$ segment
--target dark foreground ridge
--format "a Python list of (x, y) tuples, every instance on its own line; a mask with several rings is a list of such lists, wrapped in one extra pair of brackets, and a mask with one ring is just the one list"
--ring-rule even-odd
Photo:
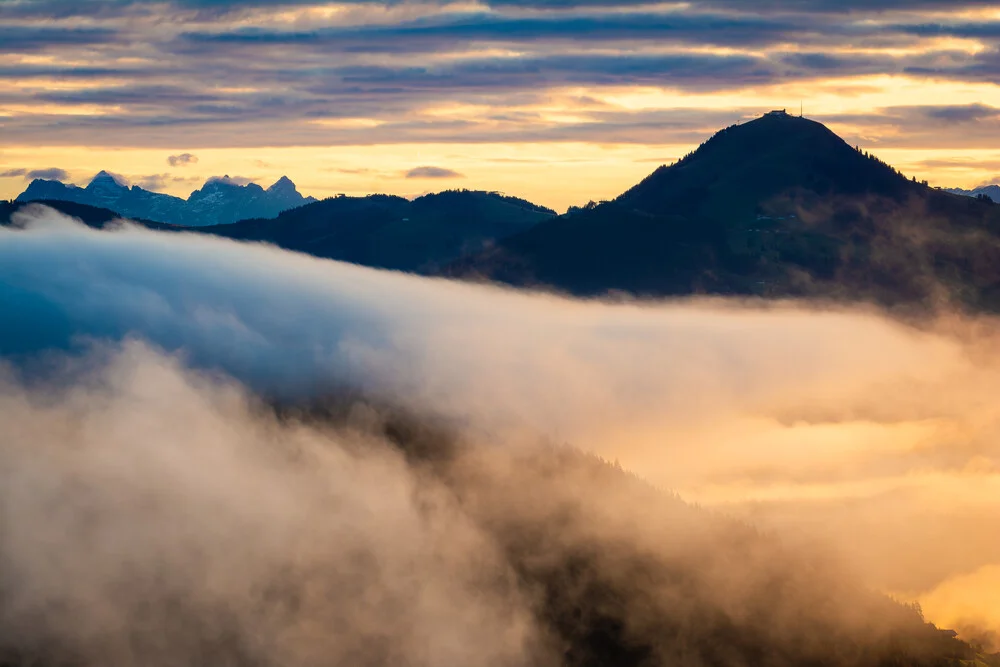
[[(555, 217), (555, 212), (527, 201), (493, 192), (456, 190), (422, 196), (412, 201), (396, 196), (336, 197), (291, 209), (272, 219), (251, 219), (229, 224), (188, 228), (137, 218), (129, 219), (151, 229), (197, 232), (243, 241), (266, 242), (288, 250), (380, 268), (432, 274), (463, 256), (479, 252), (500, 240), (530, 228), (542, 221)], [(109, 209), (58, 200), (44, 200), (36, 202), (0, 202), (0, 226), (9, 224), (14, 213), (32, 204), (42, 204), (82, 221), (89, 226), (100, 228), (123, 216)]]
[(540, 222), (555, 217), (555, 212), (526, 201), (492, 192), (455, 190), (422, 196), (411, 201), (396, 196), (336, 197), (290, 210), (273, 219), (247, 220), (234, 224), (202, 228), (198, 231), (240, 240), (269, 242), (289, 250), (375, 267), (425, 273), (433, 273), (464, 255), (478, 252), (501, 239), (526, 230)]
[(493, 280), (521, 286), (547, 286), (572, 294), (590, 296), (616, 291), (654, 297), (701, 294), (820, 298), (869, 301), (890, 306), (932, 307), (947, 302), (974, 309), (1000, 309), (1000, 207), (987, 200), (953, 195), (907, 178), (888, 165), (845, 142), (820, 123), (779, 113), (724, 129), (676, 164), (663, 166), (615, 200), (587, 206), (509, 238), (476, 256), (464, 258), (448, 268), (448, 275)]
[[(74, 202), (59, 200), (43, 200), (29, 202), (13, 201), (0, 201), (0, 226), (6, 226), (15, 222), (15, 214), (23, 211), (27, 213), (35, 206), (44, 206), (81, 221), (85, 225), (97, 229), (102, 229), (112, 223), (120, 220), (124, 217), (118, 212), (108, 209)], [(184, 229), (174, 225), (138, 218), (129, 218), (130, 221), (151, 229), (167, 231)]]

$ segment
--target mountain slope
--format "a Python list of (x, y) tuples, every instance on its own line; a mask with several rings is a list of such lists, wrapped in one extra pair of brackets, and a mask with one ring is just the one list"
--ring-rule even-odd
[[(701, 509), (650, 486), (622, 468), (568, 447), (477, 448), (434, 421), (380, 407), (382, 435), (432, 478), (442, 480), (467, 517), (497, 545), (515, 573), (520, 586), (533, 594), (536, 618), (554, 648), (555, 660), (536, 663), (575, 667), (649, 667), (661, 665), (884, 666), (955, 666), (977, 657), (974, 648), (924, 621), (918, 608), (901, 604), (870, 590), (838, 567), (830, 554), (797, 551), (747, 525)], [(348, 418), (357, 404), (346, 400), (340, 405), (320, 404), (304, 418), (299, 408), (289, 411), (295, 420), (328, 422)]]
[(287, 177), (283, 177), (266, 190), (255, 184), (239, 185), (227, 177), (210, 180), (186, 200), (169, 195), (148, 191), (138, 186), (130, 186), (121, 179), (105, 171), (100, 171), (85, 188), (64, 184), (58, 181), (35, 179), (19, 197), (17, 201), (61, 200), (114, 210), (127, 217), (159, 221), (175, 225), (194, 226), (225, 224), (252, 217), (272, 217), (286, 210), (316, 201), (310, 197), (303, 197)]
[[(69, 201), (41, 199), (43, 200), (26, 202), (20, 201), (0, 201), (0, 227), (7, 226), (13, 223), (14, 214), (36, 204), (51, 208), (65, 215), (79, 220), (88, 226), (101, 229), (110, 222), (121, 219), (122, 215), (112, 210)], [(179, 230), (179, 227), (153, 221), (129, 218), (129, 221), (151, 229), (164, 230)]]
[(1000, 308), (1000, 206), (946, 193), (908, 179), (884, 163), (853, 148), (818, 122), (784, 115), (769, 115), (742, 125), (724, 129), (675, 165), (662, 167), (615, 200), (577, 210), (500, 242), (496, 247), (458, 261), (444, 272), (450, 275), (491, 279), (518, 285), (543, 285), (583, 296), (618, 291), (651, 296), (706, 294), (824, 297), (874, 301), (886, 305), (928, 305), (949, 297), (969, 307)]
[(377, 267), (409, 271), (431, 272), (463, 255), (479, 251), (498, 240), (528, 229), (541, 221), (555, 217), (553, 212), (525, 201), (492, 193), (468, 191), (449, 191), (424, 196), (412, 201), (395, 196), (375, 195), (362, 198), (337, 197), (290, 210), (271, 220), (245, 220), (234, 224), (199, 228), (198, 231), (240, 240), (268, 242), (290, 250)]

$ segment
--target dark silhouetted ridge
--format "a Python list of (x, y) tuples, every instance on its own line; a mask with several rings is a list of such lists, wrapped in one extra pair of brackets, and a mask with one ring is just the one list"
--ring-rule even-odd
[(778, 113), (724, 129), (675, 164), (661, 167), (612, 202), (592, 203), (530, 229), (448, 267), (447, 275), (553, 288), (581, 296), (619, 292), (655, 297), (698, 294), (860, 300), (921, 310), (947, 303), (975, 309), (1000, 309), (1000, 208), (987, 200), (962, 197), (928, 187), (846, 142), (819, 122)]
[(554, 212), (526, 201), (492, 192), (456, 190), (426, 195), (411, 201), (395, 196), (335, 197), (287, 211), (272, 219), (245, 220), (234, 224), (204, 227), (200, 231), (234, 239), (269, 242), (286, 249), (375, 267), (418, 272), (433, 272), (462, 256), (480, 251), (501, 239), (525, 230), (544, 220), (554, 217)]
[[(63, 214), (79, 220), (87, 226), (99, 229), (104, 228), (108, 223), (124, 218), (121, 214), (112, 210), (79, 203), (57, 200), (46, 200), (28, 201), (0, 201), (0, 226), (6, 226), (12, 224), (14, 214), (26, 207), (34, 205), (43, 205), (53, 209)], [(129, 221), (151, 229), (166, 230), (175, 230), (182, 229), (175, 226), (152, 221), (129, 218)]]
[(717, 210), (728, 215), (755, 214), (758, 203), (783, 192), (799, 189), (819, 194), (863, 195), (873, 193), (897, 197), (904, 196), (915, 189), (915, 185), (887, 165), (869, 157), (849, 145), (821, 123), (794, 116), (768, 115), (747, 123), (726, 128), (716, 134), (695, 151), (672, 166), (663, 166), (619, 198), (618, 203), (650, 213), (675, 213), (680, 209), (705, 209), (706, 199), (712, 199), (709, 214)]

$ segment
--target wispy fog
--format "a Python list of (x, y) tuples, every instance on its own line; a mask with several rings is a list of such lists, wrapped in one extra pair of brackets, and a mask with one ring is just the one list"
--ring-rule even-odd
[(524, 665), (532, 639), (527, 608), (512, 585), (510, 569), (471, 523), (457, 512), (438, 485), (419, 483), (399, 454), (375, 441), (348, 449), (355, 439), (260, 419), (237, 387), (182, 371), (175, 363), (134, 342), (106, 356), (98, 367), (69, 387), (34, 392), (10, 383), (0, 393), (2, 548), (0, 647), (11, 644), (57, 664), (70, 657), (95, 665), (314, 664)]
[[(13, 573), (7, 617), (39, 620), (39, 643), (54, 635), (118, 665), (160, 649), (205, 650), (188, 627), (173, 627), (149, 599), (212, 612), (209, 642), (257, 656), (296, 656), (286, 664), (314, 664), (314, 654), (335, 652), (342, 664), (383, 664), (403, 655), (412, 664), (512, 664), (546, 660), (559, 650), (536, 618), (537, 597), (515, 582), (508, 544), (496, 535), (503, 516), (533, 516), (509, 498), (493, 502), (423, 473), (352, 417), (347, 432), (278, 421), (258, 401), (301, 404), (348, 392), (434, 419), (484, 448), (473, 468), (543, 443), (567, 443), (604, 456), (684, 498), (773, 530), (797, 549), (830, 553), (879, 589), (921, 602), (929, 619), (984, 639), (1000, 628), (996, 596), (1000, 548), (1000, 458), (996, 322), (990, 319), (943, 318), (913, 326), (864, 310), (717, 301), (622, 303), (583, 302), (384, 272), (196, 235), (155, 233), (127, 226), (113, 233), (88, 230), (42, 207), (20, 215), (20, 229), (0, 229), (0, 352), (10, 361), (0, 398), (4, 561)], [(665, 542), (653, 528), (636, 523), (639, 510), (617, 497), (608, 507), (625, 512), (629, 540)], [(296, 582), (294, 598), (272, 606), (259, 584), (284, 578)], [(615, 521), (596, 520), (590, 539), (599, 544)]]

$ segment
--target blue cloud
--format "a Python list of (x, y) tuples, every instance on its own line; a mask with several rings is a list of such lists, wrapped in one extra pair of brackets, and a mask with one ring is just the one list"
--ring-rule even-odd
[(411, 169), (405, 173), (405, 177), (409, 179), (447, 179), (464, 178), (463, 174), (453, 170), (445, 168), (433, 166), (422, 166)]
[(26, 178), (33, 179), (58, 180), (63, 181), (69, 180), (69, 175), (66, 170), (59, 168), (48, 168), (44, 169), (29, 170), (26, 174)]
[(119, 34), (116, 30), (105, 28), (67, 28), (9, 25), (0, 25), (0, 39), (4, 52), (15, 53), (34, 52), (61, 46), (76, 47), (111, 43), (118, 39)]

